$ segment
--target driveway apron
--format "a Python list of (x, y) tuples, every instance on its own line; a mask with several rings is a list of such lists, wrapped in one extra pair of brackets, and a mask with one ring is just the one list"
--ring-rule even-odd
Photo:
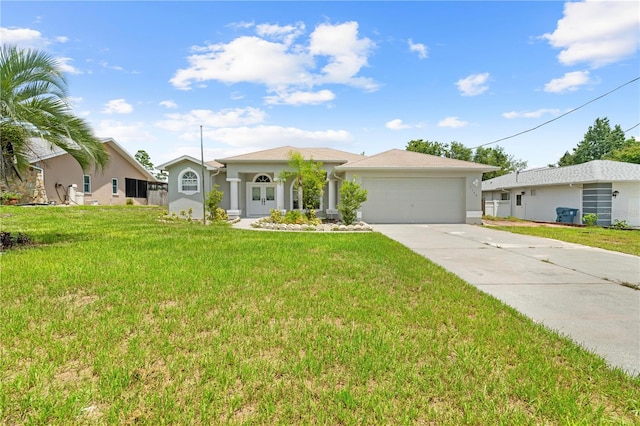
[(640, 375), (640, 292), (623, 284), (640, 286), (640, 257), (543, 238), (519, 235), (475, 225), (423, 224), (374, 225), (375, 230), (397, 241), (534, 320), (570, 338), (585, 348), (601, 356), (609, 365), (620, 368), (632, 375)]

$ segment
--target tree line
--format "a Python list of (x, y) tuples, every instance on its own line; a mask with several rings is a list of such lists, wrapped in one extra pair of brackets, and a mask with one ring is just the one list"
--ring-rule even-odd
[[(594, 125), (589, 127), (583, 138), (571, 152), (567, 151), (556, 163), (547, 165), (551, 167), (558, 167), (581, 164), (590, 161), (602, 159), (640, 164), (640, 142), (634, 138), (626, 138), (624, 132), (619, 125), (610, 126), (609, 118), (596, 118)], [(517, 159), (505, 152), (502, 146), (469, 148), (459, 142), (443, 143), (436, 141), (417, 139), (408, 142), (405, 150), (443, 157), (490, 165), (501, 169), (483, 174), (483, 181), (525, 169), (528, 161)]]

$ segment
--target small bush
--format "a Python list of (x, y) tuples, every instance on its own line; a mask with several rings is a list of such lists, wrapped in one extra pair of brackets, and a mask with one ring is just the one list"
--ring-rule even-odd
[(132, 206), (133, 204), (134, 206), (134, 202), (133, 199), (129, 198), (127, 198), (126, 201), (126, 205)]
[(584, 214), (582, 218), (582, 222), (587, 226), (596, 226), (597, 224), (598, 219), (598, 215), (594, 213), (587, 213), (589, 214)]
[(342, 217), (342, 221), (347, 225), (353, 224), (357, 218), (357, 211), (360, 207), (367, 199), (367, 190), (360, 187), (355, 178), (352, 182), (346, 181), (341, 186), (340, 191), (341, 203), (337, 206)]
[(625, 220), (615, 220), (613, 224), (609, 227), (616, 229), (628, 229), (629, 227), (628, 222)]

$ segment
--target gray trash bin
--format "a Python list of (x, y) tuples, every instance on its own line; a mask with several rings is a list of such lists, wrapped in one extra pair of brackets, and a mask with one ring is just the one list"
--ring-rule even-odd
[(575, 218), (578, 213), (578, 209), (571, 208), (565, 207), (557, 207), (556, 210), (557, 217), (556, 218), (556, 222), (567, 223), (574, 223)]

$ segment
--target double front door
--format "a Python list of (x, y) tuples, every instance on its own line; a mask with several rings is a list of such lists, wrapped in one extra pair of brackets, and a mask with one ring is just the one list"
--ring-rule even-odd
[(270, 210), (276, 208), (276, 189), (274, 184), (260, 183), (262, 184), (254, 183), (249, 185), (248, 216), (266, 216), (270, 214)]

